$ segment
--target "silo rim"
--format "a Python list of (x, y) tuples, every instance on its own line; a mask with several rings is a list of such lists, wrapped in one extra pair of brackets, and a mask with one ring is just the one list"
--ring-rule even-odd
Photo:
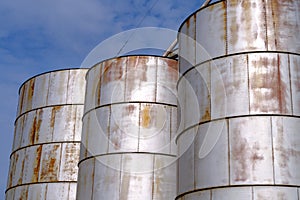
[(20, 95), (21, 90), (24, 85), (29, 81), (32, 79), (36, 78), (36, 77), (44, 75), (49, 73), (49, 74), (53, 72), (65, 71), (78, 70), (88, 70), (88, 68), (80, 68), (76, 67), (78, 68), (74, 67), (76, 68), (71, 68), (57, 69), (44, 72), (37, 74), (27, 79), (23, 82), (19, 88), (18, 93)]
[(121, 58), (132, 57), (148, 57), (163, 58), (176, 61), (178, 62), (178, 60), (174, 58), (169, 58), (171, 57), (157, 55), (143, 54), (134, 54), (130, 55), (125, 55), (121, 56), (113, 57), (106, 59), (103, 60), (95, 64), (89, 68), (88, 69), (87, 74), (86, 72), (85, 79), (86, 79), (90, 71), (98, 65), (102, 63), (106, 62), (110, 60)]
[(220, 0), (215, 2), (214, 2), (198, 9), (189, 15), (184, 20), (181, 24), (178, 30), (177, 38), (179, 41), (179, 35), (183, 26), (187, 21), (188, 20), (194, 15), (203, 10), (209, 7), (214, 5), (225, 1), (226, 0)]

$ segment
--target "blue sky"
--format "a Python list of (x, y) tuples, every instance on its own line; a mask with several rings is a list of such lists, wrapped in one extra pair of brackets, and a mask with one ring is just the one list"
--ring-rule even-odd
[[(0, 77), (1, 102), (0, 105), (0, 125), (2, 132), (0, 135), (0, 199), (4, 198), (9, 164), (9, 159), (13, 138), (14, 123), (18, 98), (18, 88), (25, 80), (37, 74), (52, 70), (65, 68), (80, 67), (80, 65), (89, 52), (102, 41), (111, 36), (126, 30), (136, 28), (143, 18), (145, 18), (139, 27), (161, 27), (170, 29), (177, 31), (184, 19), (202, 5), (204, 0), (155, 0), (113, 0), (55, 0), (49, 1), (27, 0), (28, 1), (16, 0), (12, 1), (4, 0), (0, 2), (0, 66), (1, 70)], [(145, 15), (153, 4), (154, 6), (150, 13), (145, 17)]]

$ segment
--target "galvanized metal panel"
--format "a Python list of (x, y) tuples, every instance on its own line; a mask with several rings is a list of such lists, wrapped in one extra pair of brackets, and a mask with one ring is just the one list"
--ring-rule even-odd
[(191, 84), (191, 81), (187, 79), (187, 81), (185, 85), (185, 92), (186, 98), (185, 96), (184, 106), (182, 110), (182, 116), (184, 120), (184, 129), (188, 128), (195, 125), (199, 123), (200, 115), (200, 109), (199, 102), (197, 98), (197, 96)]
[(266, 19), (265, 1), (257, 0), (248, 0), (246, 1), (232, 0), (227, 2), (227, 24), (228, 50), (228, 54), (249, 51), (262, 51), (267, 50)]
[[(137, 56), (133, 57), (128, 57), (126, 72), (125, 101), (141, 101), (156, 102), (156, 91), (158, 82), (157, 81), (157, 57), (145, 56)], [(115, 93), (119, 95), (123, 93)]]
[(219, 59), (212, 62), (211, 73), (211, 81), (212, 79), (211, 88), (211, 115), (213, 119), (231, 116), (244, 115), (249, 114), (249, 98), (248, 85), (247, 62), (247, 57), (244, 55), (238, 55)]
[[(126, 67), (127, 63), (127, 59), (126, 57), (124, 58), (119, 58), (108, 60), (102, 63), (103, 71), (102, 70), (101, 82), (100, 101), (100, 105), (104, 105), (119, 102), (124, 102), (125, 87)], [(95, 94), (92, 94), (91, 98), (94, 98)], [(97, 81), (92, 84), (96, 84)]]
[(22, 98), (22, 109), (20, 114), (30, 110), (32, 109), (32, 98), (34, 94), (34, 85), (35, 79), (31, 79), (27, 81), (24, 86), (24, 92)]
[(84, 118), (88, 118), (86, 123), (85, 121), (84, 124), (84, 128), (82, 134), (86, 137), (85, 142), (85, 146), (87, 150), (87, 155), (95, 155), (104, 154), (108, 152), (108, 145), (109, 129), (110, 107), (101, 107), (94, 111), (92, 111)]
[(93, 158), (89, 159), (84, 161), (79, 164), (79, 169), (77, 185), (77, 190), (76, 199), (81, 200), (87, 199), (92, 199), (93, 191), (94, 177), (94, 173), (95, 159)]
[(45, 200), (46, 198), (47, 188), (47, 184), (45, 183), (41, 183), (37, 184), (33, 184), (28, 186), (28, 199), (31, 200)]
[[(120, 200), (124, 200), (131, 199), (135, 200), (144, 199), (152, 199), (153, 181), (153, 167), (154, 156), (150, 154), (122, 154), (122, 171), (121, 175), (120, 194)], [(143, 163), (143, 165), (140, 164)]]
[(272, 117), (272, 127), (274, 155), (275, 184), (296, 185), (300, 185), (300, 170), (299, 172), (300, 164), (300, 137), (299, 133), (300, 127), (300, 118), (284, 117)]
[(82, 129), (82, 119), (83, 115), (84, 107), (83, 105), (79, 106), (76, 106), (76, 112), (75, 123), (74, 127), (75, 125), (74, 131), (75, 129), (74, 134), (74, 141), (81, 141)]
[(39, 177), (39, 182), (45, 182), (58, 181), (59, 173), (59, 167), (61, 155), (61, 144), (45, 144), (44, 146), (43, 144), (42, 152), (40, 168)]
[(242, 118), (237, 118), (229, 119), (229, 131), (230, 153), (230, 184), (274, 184), (273, 170), (272, 153), (271, 130), (271, 121), (270, 117), (244, 117)]
[(153, 194), (152, 199), (154, 200), (158, 199), (167, 200), (175, 199), (176, 195), (176, 179), (177, 181), (176, 172), (176, 165), (177, 165), (175, 157), (171, 157), (160, 155), (154, 155), (154, 173), (153, 182), (154, 180), (153, 189)]
[(53, 142), (60, 141), (72, 141), (74, 140), (76, 120), (81, 120), (76, 118), (76, 105), (68, 105), (66, 106), (56, 106), (52, 107), (51, 124), (50, 126), (53, 127), (53, 136), (52, 140)]
[(77, 165), (79, 161), (79, 155), (80, 147), (80, 143), (63, 143), (62, 146), (61, 158), (60, 163), (59, 176), (58, 180), (61, 181), (77, 181), (78, 169)]
[(56, 200), (54, 199), (65, 200), (69, 200), (69, 184), (67, 183), (48, 183), (47, 188), (46, 200), (47, 199), (51, 199)]
[(178, 82), (177, 90), (178, 92), (177, 109), (178, 107), (177, 113), (178, 111), (177, 120), (177, 132), (180, 133), (185, 130), (186, 125), (185, 124), (185, 109), (186, 102), (185, 104), (186, 98), (186, 86), (188, 83), (187, 79), (184, 77), (182, 77)]
[(204, 200), (211, 200), (211, 191), (209, 190), (207, 191), (199, 191), (184, 195), (184, 196), (178, 199), (179, 200), (201, 200), (199, 199)]
[(93, 198), (96, 199), (104, 199), (117, 200), (121, 198), (120, 195), (120, 186), (121, 182), (120, 178), (121, 172), (121, 154), (117, 154), (113, 155), (106, 155), (95, 158), (95, 169), (93, 194)]
[(170, 148), (170, 154), (173, 155), (177, 155), (177, 147), (176, 140), (178, 127), (177, 112), (177, 107), (171, 107), (171, 139), (170, 144), (171, 142), (170, 146), (171, 150)]
[[(211, 76), (210, 63), (206, 63), (204, 64), (199, 66), (193, 69), (186, 74), (185, 77), (189, 82), (197, 99), (197, 105), (194, 105), (199, 107), (199, 118), (197, 119), (197, 123), (207, 121), (211, 119)], [(186, 105), (189, 106), (193, 106), (191, 105)], [(192, 108), (190, 109), (194, 109), (196, 108)]]
[(287, 187), (278, 187), (275, 186), (271, 187), (253, 187), (253, 200), (262, 200), (266, 199), (279, 200), (295, 200), (299, 199), (297, 192), (297, 188)]
[(139, 119), (140, 105), (131, 103), (130, 104), (126, 104), (112, 105), (111, 108), (110, 124), (109, 147), (109, 153), (116, 152), (123, 152), (127, 151), (130, 152), (134, 152), (138, 151), (139, 124)]
[(53, 132), (54, 121), (52, 120), (53, 110), (55, 108), (50, 107), (46, 107), (48, 108), (45, 108), (37, 110), (36, 129), (34, 143), (37, 144), (43, 143), (52, 142)]
[(154, 104), (141, 104), (140, 112), (139, 117), (139, 133), (138, 138), (139, 140), (138, 151), (145, 152), (154, 152), (170, 154), (171, 131), (170, 128), (171, 121), (170, 116), (171, 118), (171, 111), (169, 106), (166, 106)]
[(21, 133), (17, 133), (17, 134), (21, 134), (22, 136), (21, 146), (23, 147), (25, 146), (32, 145), (34, 142), (35, 135), (36, 129), (36, 111), (32, 111), (34, 112), (29, 112), (25, 114), (24, 118), (24, 122), (23, 129)]
[(79, 159), (80, 161), (84, 159), (89, 156), (90, 156), (89, 152), (88, 151), (88, 132), (89, 126), (88, 126), (90, 118), (90, 115), (85, 115), (82, 120), (83, 121), (82, 130), (82, 135), (80, 145), (80, 157)]
[(67, 104), (82, 104), (84, 103), (85, 95), (86, 84), (85, 77), (87, 70), (88, 69), (78, 69), (76, 70), (70, 70), (69, 73), (69, 78), (67, 88), (68, 88), (67, 93)]
[(230, 199), (247, 200), (253, 200), (252, 189), (252, 187), (232, 187), (230, 188), (224, 188), (216, 189), (212, 191), (212, 200), (226, 200)]
[(28, 185), (23, 186), (17, 187), (15, 189), (14, 195), (14, 199), (19, 200), (28, 199)]
[(14, 154), (14, 158), (15, 157), (13, 162), (14, 162), (13, 166), (14, 165), (12, 173), (12, 184), (10, 185), (15, 186), (23, 183), (23, 177), (24, 165), (25, 161), (26, 149), (22, 149), (18, 151), (17, 150)]
[(12, 151), (13, 151), (21, 147), (22, 138), (22, 134), (25, 120), (25, 116), (24, 115), (22, 116), (16, 121), (14, 131), (14, 138)]
[(96, 105), (100, 105), (100, 101), (101, 87), (100, 82), (101, 84), (101, 79), (103, 78), (102, 71), (102, 63), (100, 63), (96, 65), (89, 70), (86, 77), (86, 89), (85, 94), (84, 109), (84, 113), (96, 107)]
[(211, 5), (207, 8), (202, 10), (196, 14), (196, 42), (197, 40), (196, 47), (196, 63), (198, 64), (204, 61), (206, 61), (219, 56), (226, 55), (227, 45), (226, 47), (227, 38), (226, 25), (227, 27), (226, 20), (226, 7), (227, 3), (225, 1), (219, 2), (221, 3)]
[(170, 104), (177, 105), (177, 97), (176, 82), (177, 84), (179, 74), (178, 73), (178, 62), (174, 60), (163, 58), (157, 58), (157, 78), (156, 101), (157, 102)]
[(194, 152), (195, 182), (195, 188), (200, 189), (211, 187), (215, 187), (224, 186), (229, 184), (229, 168), (228, 145), (228, 129), (226, 120), (220, 120), (204, 124), (199, 126), (198, 132), (195, 138)]
[(48, 93), (49, 81), (50, 74), (48, 73), (41, 75), (34, 78), (34, 92), (32, 98), (32, 108), (38, 108), (47, 105), (47, 97)]
[(76, 200), (77, 187), (77, 183), (69, 183), (69, 193), (68, 200)]
[(27, 183), (31, 183), (38, 182), (39, 178), (40, 163), (42, 150), (42, 145), (36, 145), (38, 146), (33, 146), (26, 148), (26, 152), (24, 164), (23, 173), (23, 177), (22, 184)]
[(300, 6), (300, 2), (296, 0), (292, 1), (270, 0), (272, 1), (266, 1), (266, 8), (267, 14), (266, 16), (267, 20), (268, 34), (268, 46), (269, 50), (278, 51), (287, 51), (296, 53), (300, 53), (300, 34), (299, 36), (300, 28), (299, 14)]
[(265, 113), (292, 114), (291, 103), (290, 84), (288, 63), (288, 59), (287, 55), (283, 54), (259, 53), (261, 54), (249, 54), (249, 81), (250, 103), (250, 114)]
[(179, 62), (180, 64), (179, 69), (179, 73), (182, 74), (186, 72), (188, 70), (193, 66), (195, 66), (196, 62), (196, 54), (195, 56), (196, 50), (196, 15), (192, 15), (182, 26), (178, 36), (179, 38)]
[(293, 55), (289, 55), (290, 72), (291, 86), (292, 105), (294, 115), (300, 115), (300, 56)]
[(66, 71), (52, 72), (51, 71), (50, 77), (49, 88), (48, 92), (47, 105), (53, 105), (62, 104), (66, 104), (67, 100), (67, 90), (69, 75), (69, 70), (64, 70)]
[(187, 131), (184, 134), (179, 137), (178, 144), (179, 151), (178, 164), (177, 185), (177, 191), (178, 195), (180, 194), (194, 189), (195, 178), (194, 169), (195, 169), (194, 164), (194, 142), (193, 142), (195, 135), (195, 130), (192, 129)]

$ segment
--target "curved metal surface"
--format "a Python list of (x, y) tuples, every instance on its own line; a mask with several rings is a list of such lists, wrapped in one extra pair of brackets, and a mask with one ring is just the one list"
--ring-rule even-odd
[(20, 89), (20, 98), (19, 109), (15, 125), (15, 131), (6, 195), (6, 199), (75, 199), (76, 195), (76, 186), (78, 170), (77, 166), (79, 159), (82, 122), (85, 85), (84, 77), (87, 71), (86, 69), (72, 69), (51, 72), (36, 76), (26, 81)]
[(77, 199), (174, 199), (176, 194), (176, 157), (175, 138), (177, 126), (177, 105), (176, 82), (178, 78), (177, 62), (168, 58), (148, 56), (127, 56), (104, 61), (94, 66), (87, 74), (87, 93), (83, 121), (82, 142), (79, 169), (79, 179)]
[[(179, 41), (180, 67), (181, 74), (191, 67), (213, 58), (221, 56), (244, 52), (257, 51), (269, 51), (292, 52), (300, 55), (300, 40), (299, 35), (300, 27), (298, 14), (300, 6), (299, 1), (289, 1), (285, 2), (278, 0), (267, 1), (253, 0), (246, 1), (232, 0), (217, 2), (201, 9), (189, 16), (180, 28), (178, 37)], [(184, 59), (188, 59), (189, 63), (183, 62)]]
[[(299, 20), (300, 2), (295, 0), (289, 1), (272, 0), (268, 1), (252, 0), (246, 1), (232, 0), (218, 2), (201, 9), (191, 15), (181, 27), (179, 35), (180, 68), (181, 76), (178, 83), (178, 91), (181, 120), (178, 139), (177, 137), (180, 158), (178, 160), (178, 199), (299, 199), (300, 175), (299, 171), (300, 163), (300, 138), (298, 133), (299, 127), (299, 63), (300, 55)], [(191, 112), (198, 109), (198, 114)]]

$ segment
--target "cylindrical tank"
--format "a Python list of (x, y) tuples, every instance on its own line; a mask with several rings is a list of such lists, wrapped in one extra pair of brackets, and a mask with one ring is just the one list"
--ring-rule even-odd
[(181, 109), (181, 120), (177, 139), (180, 157), (178, 161), (178, 190), (177, 199), (183, 200), (200, 199), (243, 199), (247, 200), (258, 199), (299, 199), (300, 173), (300, 76), (300, 1), (296, 0), (285, 1), (279, 0), (229, 0), (217, 2), (200, 9), (191, 15), (182, 25), (179, 31), (179, 68), (181, 75), (178, 84), (178, 96)]
[(178, 66), (176, 60), (153, 56), (126, 56), (106, 60), (96, 65), (89, 70), (86, 77), (87, 83), (85, 106), (83, 121), (82, 144), (80, 152), (79, 175), (77, 193), (77, 199), (104, 199), (117, 200), (121, 199), (144, 200), (170, 200), (176, 197), (176, 157), (175, 138), (177, 122), (177, 102), (176, 83), (178, 79)]
[(15, 122), (15, 130), (13, 146), (10, 161), (10, 167), (6, 193), (6, 200), (33, 199), (67, 199), (71, 200), (76, 198), (76, 190), (80, 144), (82, 124), (81, 119), (83, 115), (85, 87), (85, 75), (88, 69), (69, 69), (49, 72), (33, 77), (24, 83), (20, 88), (20, 95), (16, 121)]

